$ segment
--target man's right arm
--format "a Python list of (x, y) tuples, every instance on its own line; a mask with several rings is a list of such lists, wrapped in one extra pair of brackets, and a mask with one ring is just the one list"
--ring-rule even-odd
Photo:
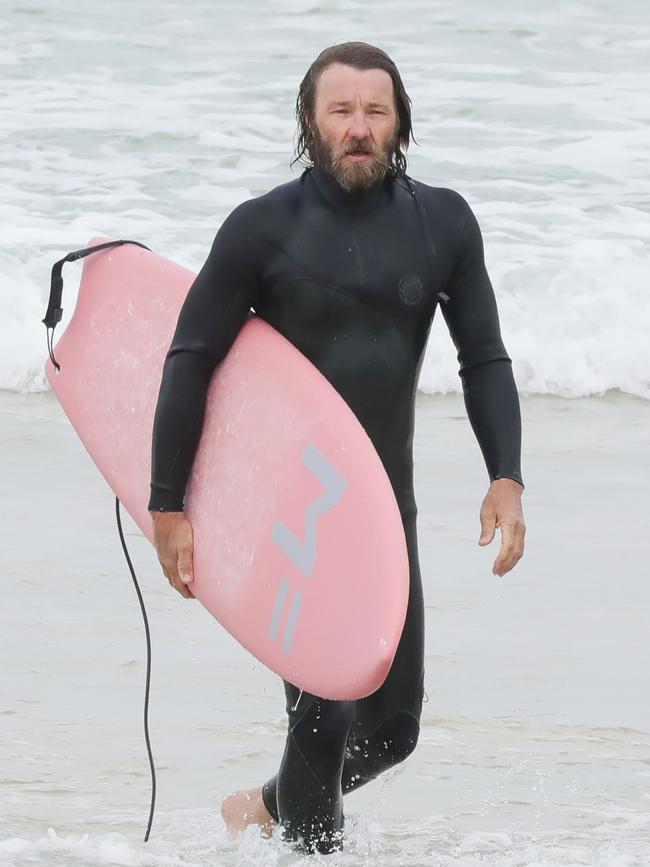
[(153, 521), (154, 543), (163, 572), (173, 587), (186, 599), (193, 595), (186, 585), (193, 579), (193, 529), (183, 514), (185, 490), (202, 430), (208, 386), (213, 370), (226, 355), (254, 304), (258, 286), (261, 233), (255, 219), (256, 203), (252, 199), (236, 208), (224, 222), (216, 235), (210, 254), (191, 287), (180, 313), (174, 336), (165, 361), (153, 428), (151, 489), (149, 508)]
[(165, 361), (153, 428), (151, 491), (149, 506), (150, 512), (182, 512), (185, 490), (202, 430), (207, 390), (213, 370), (226, 355), (254, 304), (259, 278), (259, 232), (254, 230), (255, 200), (250, 200), (237, 207), (224, 222), (216, 235), (210, 254), (191, 287), (181, 310), (173, 339)]

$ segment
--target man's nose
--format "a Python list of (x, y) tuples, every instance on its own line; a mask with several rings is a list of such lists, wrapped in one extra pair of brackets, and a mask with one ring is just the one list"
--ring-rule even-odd
[(370, 136), (370, 130), (364, 112), (360, 110), (354, 112), (348, 131), (348, 135), (354, 138), (363, 139)]

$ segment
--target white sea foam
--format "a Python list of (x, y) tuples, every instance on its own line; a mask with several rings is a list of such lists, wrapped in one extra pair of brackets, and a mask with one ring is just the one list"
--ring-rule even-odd
[[(234, 7), (193, 0), (180, 8), (169, 0), (91, 8), (69, 0), (63, 4), (15, 5), (2, 20), (4, 93), (0, 96), (3, 156), (0, 174), (3, 241), (0, 259), (0, 388), (27, 391), (44, 389), (45, 332), (42, 325), (51, 263), (95, 234), (133, 237), (198, 270), (219, 224), (236, 203), (293, 177), (288, 167), (294, 129), (292, 112), (297, 85), (308, 63), (324, 45), (346, 38), (364, 38), (386, 47), (397, 60), (414, 103), (414, 125), (421, 148), (413, 147), (410, 172), (428, 183), (459, 189), (475, 208), (484, 232), (488, 264), (498, 296), (504, 337), (521, 390), (572, 396), (593, 394), (616, 388), (650, 398), (650, 293), (647, 286), (650, 267), (650, 128), (642, 111), (650, 85), (650, 17), (646, 3), (629, 2), (614, 15), (604, 2), (530, 5), (409, 1), (396, 23), (392, 5), (377, 3), (370, 15), (362, 4), (307, 5), (297, 0)], [(437, 323), (420, 381), (426, 392), (460, 389), (449, 337)], [(63, 307), (69, 312), (74, 293), (67, 289)]]
[[(200, 811), (184, 811), (182, 818), (171, 813), (164, 814), (165, 829), (156, 831), (147, 845), (119, 832), (73, 834), (49, 827), (43, 836), (33, 839), (17, 837), (0, 840), (0, 862), (5, 867), (19, 867), (36, 863), (54, 867), (206, 867), (217, 864), (221, 867), (326, 867), (371, 867), (378, 864), (436, 865), (440, 867), (478, 867), (487, 863), (495, 867), (550, 867), (558, 865), (588, 865), (592, 867), (645, 867), (650, 850), (643, 838), (650, 814), (638, 815), (612, 805), (608, 812), (593, 816), (589, 837), (583, 836), (570, 827), (556, 826), (540, 827), (538, 811), (536, 829), (468, 830), (452, 826), (461, 818), (435, 813), (416, 822), (397, 818), (380, 820), (350, 813), (346, 820), (346, 845), (343, 851), (327, 855), (300, 855), (281, 842), (276, 831), (272, 840), (261, 839), (256, 828), (249, 828), (238, 841), (229, 838), (222, 827), (215, 833), (215, 817), (211, 820)], [(472, 811), (475, 822), (489, 824), (490, 814), (500, 808), (508, 813), (508, 805), (486, 805), (482, 813)]]

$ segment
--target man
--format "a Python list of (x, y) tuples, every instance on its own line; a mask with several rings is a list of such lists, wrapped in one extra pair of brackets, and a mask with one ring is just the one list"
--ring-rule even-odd
[(418, 375), (435, 307), (439, 303), (457, 349), (467, 412), (484, 456), (491, 482), (481, 508), (481, 545), (487, 545), (500, 527), (503, 541), (492, 572), (503, 576), (522, 557), (525, 531), (521, 502), (519, 403), (508, 356), (501, 339), (495, 298), (485, 267), (480, 229), (466, 201), (454, 191), (413, 182), (405, 176), (405, 155), (411, 136), (410, 102), (395, 65), (383, 51), (364, 43), (346, 43), (323, 50), (302, 81), (297, 102), (299, 133), (296, 161), (307, 154), (312, 164), (300, 177), (236, 208), (219, 229), (209, 257), (188, 293), (165, 364), (154, 429), (151, 509), (159, 558), (168, 581), (186, 598), (192, 571), (192, 531), (182, 512), (184, 491), (200, 435), (207, 387), (215, 366), (223, 359), (252, 307), (305, 354), (344, 397), (371, 437), (393, 486), (405, 528), (410, 567), (410, 593), (405, 625), (392, 668), (379, 691), (357, 702), (331, 701), (303, 693), (285, 682), (289, 727), (279, 773), (260, 788), (234, 794), (223, 802), (222, 815), (232, 830), (257, 822), (266, 830), (280, 821), (285, 839), (298, 840), (307, 851), (329, 852), (342, 846), (342, 796), (408, 756), (417, 744), (423, 692), (424, 624), (422, 588), (418, 563), (412, 455), (414, 401)]

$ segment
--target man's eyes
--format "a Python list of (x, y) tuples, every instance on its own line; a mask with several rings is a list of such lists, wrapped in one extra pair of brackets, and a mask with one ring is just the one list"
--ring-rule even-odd
[[(378, 110), (372, 110), (368, 113), (371, 114), (384, 115), (385, 113), (384, 111)], [(343, 109), (339, 109), (334, 111), (334, 113), (345, 114), (349, 113), (347, 110)]]

